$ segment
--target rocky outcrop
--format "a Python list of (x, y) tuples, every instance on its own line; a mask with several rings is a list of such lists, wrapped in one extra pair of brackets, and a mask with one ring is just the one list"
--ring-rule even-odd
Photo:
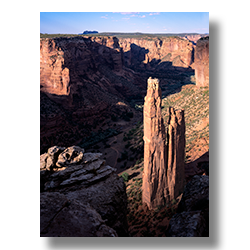
[(149, 209), (156, 207), (163, 204), (167, 201), (169, 201), (168, 192), (167, 171), (166, 167), (167, 163), (166, 138), (164, 123), (161, 113), (161, 91), (158, 79), (154, 79), (148, 78), (148, 85), (147, 94), (145, 98), (144, 109), (144, 171), (143, 175), (142, 196), (142, 201), (148, 205)]
[(172, 200), (179, 196), (182, 191), (183, 193), (185, 182), (185, 166), (184, 162), (185, 158), (185, 129), (184, 110), (176, 110), (169, 106), (169, 117), (167, 133), (168, 143), (167, 141), (168, 149), (168, 157), (167, 170), (168, 184), (170, 200)]
[(209, 86), (209, 38), (208, 36), (202, 38), (197, 41), (195, 52), (195, 69), (196, 85), (199, 87)]
[(144, 167), (142, 193), (142, 201), (151, 209), (165, 204), (176, 198), (179, 194), (183, 192), (185, 177), (184, 161), (185, 151), (185, 131), (184, 110), (176, 110), (170, 107), (170, 115), (167, 128), (167, 136), (166, 134), (163, 119), (161, 113), (161, 91), (158, 79), (154, 79), (148, 78), (148, 87), (144, 105)]
[[(41, 236), (123, 236), (128, 236), (128, 231), (126, 215), (127, 211), (127, 203), (126, 188), (123, 179), (118, 177), (115, 173), (116, 169), (106, 165), (104, 160), (100, 160), (101, 153), (85, 153), (84, 149), (74, 146), (67, 148), (55, 146), (49, 149), (48, 152), (40, 156), (41, 196)], [(46, 201), (56, 199), (59, 201)], [(85, 225), (85, 230), (81, 227)], [(63, 227), (59, 226), (64, 223)]]
[(209, 236), (209, 177), (205, 175), (199, 176), (196, 174), (186, 186), (181, 200), (178, 206), (177, 212), (170, 221), (169, 226), (167, 233), (167, 236), (174, 237), (186, 237)]

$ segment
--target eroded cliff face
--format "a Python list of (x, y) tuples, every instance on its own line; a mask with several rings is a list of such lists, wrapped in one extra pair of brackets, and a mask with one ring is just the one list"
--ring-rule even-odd
[(209, 37), (205, 37), (203, 38), (202, 38), (197, 41), (195, 53), (195, 69), (196, 85), (199, 87), (209, 86)]
[(80, 138), (90, 135), (90, 129), (105, 116), (109, 117), (113, 114), (125, 112), (129, 112), (130, 108), (126, 105), (118, 105), (118, 103), (129, 97), (140, 94), (141, 86), (141, 80), (136, 73), (123, 67), (123, 56), (122, 49), (118, 47), (116, 38), (103, 37), (99, 39), (95, 38), (73, 37), (75, 38), (66, 38), (40, 39), (40, 79), (41, 91), (40, 108), (41, 134), (41, 153), (53, 145), (70, 145), (78, 143)]
[(150, 69), (157, 68), (158, 63), (171, 62), (172, 66), (188, 68), (193, 62), (194, 46), (190, 41), (182, 39), (178, 37), (171, 37), (167, 38), (147, 38), (143, 39), (127, 38), (123, 38), (119, 39), (119, 45), (123, 48), (124, 54), (124, 61), (126, 66), (133, 67), (138, 67)]

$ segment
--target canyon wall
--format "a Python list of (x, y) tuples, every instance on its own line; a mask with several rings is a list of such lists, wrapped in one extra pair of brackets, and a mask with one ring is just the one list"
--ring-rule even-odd
[(197, 41), (195, 53), (195, 71), (196, 85), (199, 87), (209, 86), (209, 36), (202, 38)]
[(131, 38), (120, 38), (119, 41), (120, 46), (123, 48), (124, 54), (124, 62), (126, 66), (131, 67), (137, 67), (149, 69), (155, 69), (159, 63), (168, 62), (172, 62), (171, 66), (187, 68), (193, 63), (194, 51), (194, 47), (192, 42), (183, 39), (179, 37), (153, 38), (146, 37), (141, 39)]
[(128, 97), (132, 98), (140, 94), (144, 84), (138, 75), (130, 70), (123, 67), (123, 55), (122, 48), (119, 48), (118, 43), (116, 38), (108, 37), (94, 38), (75, 37), (71, 38), (66, 38), (40, 39), (40, 98), (41, 152), (56, 144), (68, 146), (79, 142), (80, 138), (89, 136), (92, 128), (105, 117), (131, 111), (128, 105), (118, 105)]
[(144, 167), (142, 193), (142, 201), (151, 209), (164, 205), (176, 198), (183, 192), (185, 181), (184, 159), (185, 155), (185, 131), (184, 110), (176, 110), (170, 107), (170, 115), (166, 133), (161, 112), (161, 90), (159, 86), (159, 80), (149, 78), (148, 83), (147, 94), (145, 98), (144, 109)]
[(129, 38), (120, 38), (104, 36), (90, 37), (77, 36), (73, 37), (46, 38), (40, 39), (40, 126), (41, 152), (43, 152), (53, 145), (69, 146), (73, 144), (78, 144), (81, 138), (89, 136), (93, 128), (103, 119), (109, 118), (113, 115), (117, 116), (125, 112), (130, 112), (131, 108), (127, 105), (119, 105), (119, 103), (124, 102), (128, 104), (129, 101), (140, 98), (142, 100), (147, 88), (146, 81), (149, 72), (161, 72), (168, 76), (173, 74), (173, 70), (178, 73), (173, 78), (179, 79), (179, 74), (178, 70), (189, 70), (193, 63), (194, 45), (189, 41), (178, 37), (160, 38), (145, 38), (141, 39)]

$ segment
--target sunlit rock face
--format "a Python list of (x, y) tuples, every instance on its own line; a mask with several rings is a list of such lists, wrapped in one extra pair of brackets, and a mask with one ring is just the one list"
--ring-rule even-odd
[(142, 193), (142, 201), (147, 204), (150, 209), (166, 204), (177, 197), (183, 191), (184, 187), (185, 174), (184, 169), (185, 141), (185, 131), (184, 110), (176, 110), (170, 107), (170, 115), (166, 133), (163, 118), (161, 112), (161, 90), (159, 86), (159, 80), (149, 78), (148, 83), (147, 94), (145, 98), (144, 109), (144, 167)]
[(199, 87), (209, 86), (209, 37), (206, 37), (199, 39), (197, 42), (195, 53), (195, 71), (196, 85)]

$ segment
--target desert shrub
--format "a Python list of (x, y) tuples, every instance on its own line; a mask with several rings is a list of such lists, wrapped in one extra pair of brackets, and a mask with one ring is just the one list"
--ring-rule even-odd
[(125, 172), (120, 176), (123, 178), (124, 182), (127, 182), (129, 177), (129, 174), (126, 172)]

